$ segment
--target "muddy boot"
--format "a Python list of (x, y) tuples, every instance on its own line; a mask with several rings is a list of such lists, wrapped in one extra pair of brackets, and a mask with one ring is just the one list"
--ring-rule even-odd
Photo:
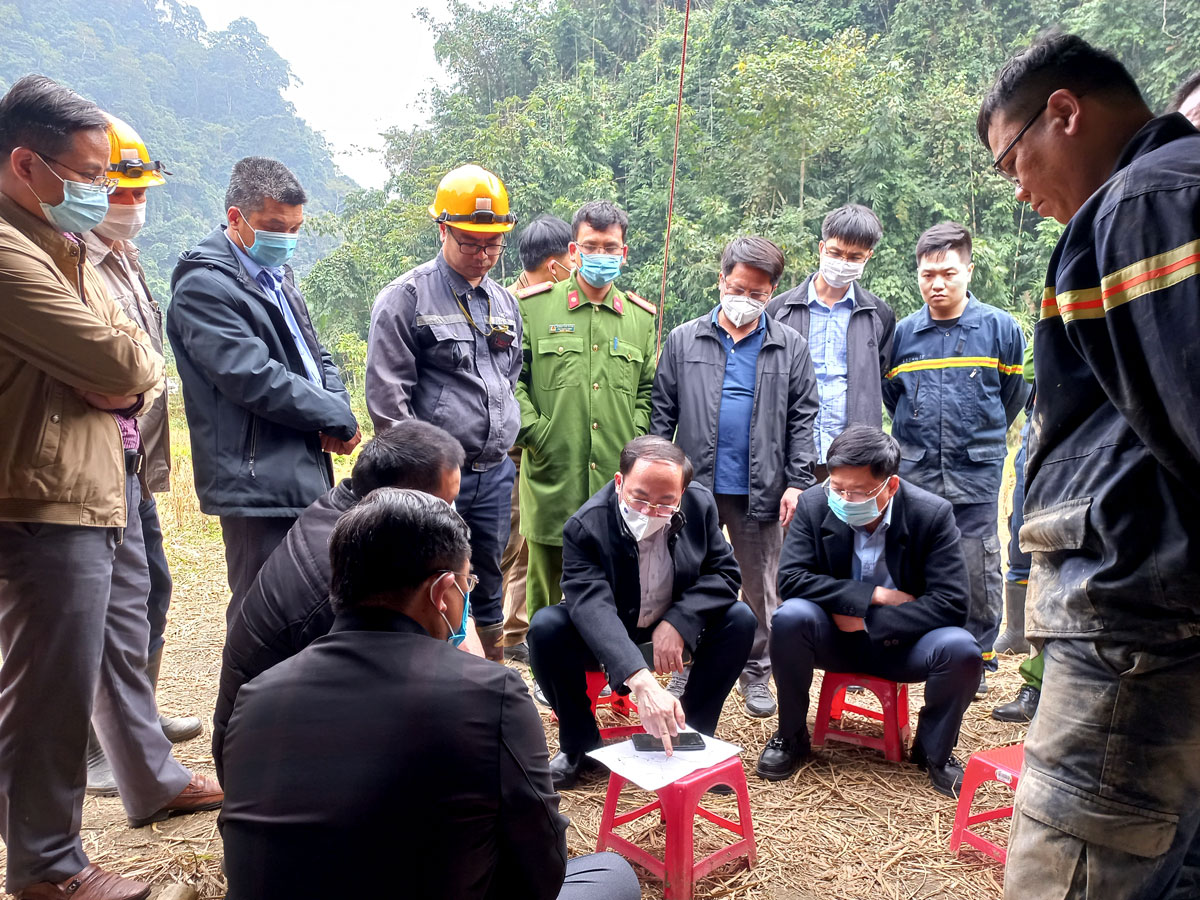
[[(199, 736), (203, 730), (200, 719), (194, 716), (178, 717), (169, 717), (159, 713), (160, 725), (165, 735), (171, 743), (179, 743)], [(162, 647), (149, 657), (147, 665), (147, 672), (152, 689), (156, 692), (162, 658)]]
[(492, 625), (481, 626), (477, 624), (476, 631), (480, 640), (485, 656), (489, 660), (503, 663), (504, 659), (504, 649), (501, 645), (503, 634), (503, 622)]
[(94, 796), (115, 796), (119, 793), (112, 770), (93, 728), (89, 725), (89, 732), (87, 748), (87, 777), (86, 794)]
[(1032, 648), (1025, 637), (1025, 604), (1028, 584), (1012, 581), (1005, 581), (1005, 630), (997, 639), (994, 645), (995, 653), (1012, 653), (1027, 655)]

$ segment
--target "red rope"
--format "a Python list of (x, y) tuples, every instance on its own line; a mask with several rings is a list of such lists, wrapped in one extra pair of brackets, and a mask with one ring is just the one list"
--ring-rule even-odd
[(661, 353), (663, 319), (665, 315), (665, 311), (670, 240), (675, 196), (684, 84), (691, 0), (686, 0), (679, 83), (673, 157), (665, 239), (664, 244), (664, 258), (658, 321), (656, 348), (656, 357)]

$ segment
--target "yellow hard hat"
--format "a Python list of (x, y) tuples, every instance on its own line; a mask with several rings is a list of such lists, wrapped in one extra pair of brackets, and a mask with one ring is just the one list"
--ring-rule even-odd
[(495, 233), (511, 231), (517, 221), (515, 215), (511, 214), (507, 189), (497, 176), (477, 165), (469, 164), (450, 171), (440, 181), (434, 202), (429, 208), (429, 213), (440, 223), (445, 223), (465, 231)]
[(109, 123), (108, 134), (110, 146), (109, 175), (117, 180), (119, 188), (138, 188), (165, 184), (162, 163), (158, 161), (151, 161), (145, 144), (138, 133), (126, 122), (106, 112)]

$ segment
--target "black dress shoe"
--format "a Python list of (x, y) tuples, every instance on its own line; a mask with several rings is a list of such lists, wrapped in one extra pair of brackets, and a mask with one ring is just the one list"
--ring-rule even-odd
[(1023, 685), (1015, 700), (1009, 703), (998, 706), (991, 711), (991, 717), (999, 721), (1021, 723), (1029, 723), (1036, 712), (1040, 697), (1040, 690), (1030, 685)]
[(560, 751), (550, 760), (549, 765), (553, 786), (556, 791), (570, 790), (580, 784), (597, 781), (608, 770), (605, 766), (585, 753), (569, 754)]
[(757, 776), (770, 781), (784, 780), (795, 773), (811, 753), (811, 745), (807, 732), (785, 739), (776, 732), (770, 739), (760, 755), (756, 768)]
[(517, 644), (503, 648), (504, 660), (512, 660), (525, 665), (529, 665), (529, 652), (527, 643), (523, 641)]
[(914, 746), (912, 753), (912, 761), (923, 771), (928, 773), (931, 786), (938, 792), (952, 799), (957, 799), (960, 793), (964, 774), (964, 767), (960, 761), (951, 755), (943, 764), (931, 764), (924, 755), (919, 746)]

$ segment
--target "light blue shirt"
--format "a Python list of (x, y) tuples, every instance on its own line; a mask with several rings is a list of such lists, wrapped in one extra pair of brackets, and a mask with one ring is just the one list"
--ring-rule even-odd
[(749, 495), (750, 443), (750, 431), (756, 389), (757, 359), (762, 347), (765, 335), (765, 313), (761, 314), (754, 330), (735, 344), (733, 337), (719, 325), (719, 305), (710, 315), (726, 353), (726, 361), (718, 417), (713, 492), (720, 494)]
[[(323, 385), (322, 374), (300, 329), (291, 306), (282, 289), (283, 274), (281, 268), (269, 268), (261, 266), (248, 255), (230, 238), (227, 230), (226, 237), (248, 275), (258, 283), (269, 297), (274, 300), (284, 318), (295, 345), (300, 355), (308, 377), (314, 384)], [(260, 277), (261, 272), (266, 272), (271, 282), (271, 288), (267, 288)]]
[(848, 373), (847, 335), (855, 298), (854, 282), (850, 284), (843, 298), (830, 307), (821, 301), (816, 292), (815, 277), (809, 281), (807, 302), (810, 309), (810, 320), (808, 342), (817, 382), (819, 407), (813, 430), (818, 463), (826, 463), (829, 445), (847, 426), (847, 395)]
[(851, 526), (854, 533), (854, 558), (852, 564), (852, 573), (855, 580), (860, 582), (895, 590), (896, 586), (888, 570), (885, 556), (886, 540), (886, 533), (890, 525), (893, 504), (890, 500), (883, 513), (883, 519), (872, 533), (862, 526)]

